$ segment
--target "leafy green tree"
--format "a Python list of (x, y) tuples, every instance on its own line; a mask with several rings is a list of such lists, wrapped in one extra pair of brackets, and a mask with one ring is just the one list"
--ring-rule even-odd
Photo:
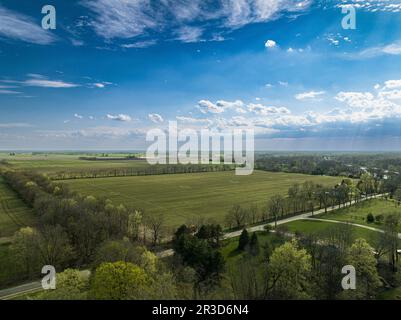
[(103, 300), (117, 300), (136, 299), (140, 299), (143, 297), (143, 293), (150, 284), (150, 278), (142, 268), (131, 263), (120, 261), (112, 263), (103, 263), (97, 268), (93, 277), (91, 285), (91, 295), (94, 299)]
[(245, 229), (244, 228), (239, 238), (238, 249), (238, 250), (242, 251), (245, 250), (249, 243), (249, 235), (247, 230)]
[(52, 265), (58, 269), (63, 269), (73, 260), (74, 256), (73, 248), (70, 244), (68, 237), (66, 233), (60, 225), (54, 226), (47, 225), (42, 227), (39, 233), (35, 243), (38, 249), (38, 252), (42, 265)]
[(12, 254), (15, 259), (17, 265), (23, 270), (25, 274), (29, 277), (39, 274), (41, 269), (39, 260), (38, 249), (36, 245), (38, 234), (36, 230), (30, 227), (22, 228), (14, 234), (12, 243), (10, 249), (11, 247)]
[(311, 260), (311, 256), (307, 253), (305, 249), (300, 249), (296, 240), (289, 242), (287, 242), (273, 251), (268, 268), (268, 276), (265, 288), (265, 296), (276, 299), (303, 299), (310, 298), (309, 287), (310, 274), (312, 269)]
[(344, 291), (344, 296), (348, 298), (359, 299), (374, 299), (378, 289), (381, 285), (380, 277), (376, 268), (377, 262), (374, 256), (373, 249), (367, 242), (365, 239), (357, 239), (349, 250), (348, 258), (349, 264), (355, 268), (356, 272), (356, 289)]
[(62, 272), (57, 274), (56, 281), (56, 290), (47, 290), (35, 297), (35, 299), (40, 300), (83, 300), (87, 299), (87, 294), (89, 287), (89, 272), (85, 272), (74, 269), (67, 269)]

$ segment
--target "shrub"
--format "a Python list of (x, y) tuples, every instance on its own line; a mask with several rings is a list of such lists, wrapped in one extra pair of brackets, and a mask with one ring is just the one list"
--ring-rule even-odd
[(376, 220), (375, 219), (372, 213), (369, 213), (367, 216), (366, 220), (368, 223), (372, 223)]

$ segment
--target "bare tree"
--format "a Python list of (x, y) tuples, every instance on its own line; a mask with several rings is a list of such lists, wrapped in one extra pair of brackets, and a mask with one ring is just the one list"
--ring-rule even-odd
[(275, 223), (275, 229), (277, 226), (277, 222), (279, 214), (283, 212), (284, 204), (284, 200), (283, 196), (279, 195), (275, 195), (271, 197), (268, 202), (268, 211), (270, 215), (274, 217)]
[(151, 214), (146, 217), (146, 224), (150, 230), (151, 234), (152, 242), (152, 246), (156, 246), (156, 245), (160, 240), (161, 239), (164, 228), (164, 219), (163, 215), (153, 215)]
[(246, 222), (247, 214), (247, 212), (239, 205), (237, 204), (232, 207), (226, 216), (226, 221), (229, 226), (230, 227), (235, 226), (236, 228), (240, 228), (244, 226)]

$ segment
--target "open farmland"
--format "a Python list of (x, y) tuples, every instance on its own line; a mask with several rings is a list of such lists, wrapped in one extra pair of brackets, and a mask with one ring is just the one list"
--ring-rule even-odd
[(246, 207), (256, 203), (260, 209), (265, 206), (268, 198), (276, 194), (286, 194), (289, 186), (296, 182), (301, 183), (308, 180), (332, 186), (340, 181), (340, 177), (317, 176), (259, 171), (255, 171), (251, 176), (237, 176), (232, 172), (217, 172), (147, 176), (68, 180), (64, 181), (74, 190), (89, 195), (110, 198), (115, 204), (122, 203), (143, 209), (148, 213), (165, 215), (167, 225), (174, 226), (187, 222), (189, 218), (196, 217), (212, 218), (220, 223), (224, 221), (224, 216), (234, 203)]
[(17, 197), (16, 193), (9, 189), (9, 188), (5, 183), (2, 177), (0, 177), (0, 238), (10, 236), (16, 231), (20, 228), (25, 226), (30, 225), (34, 222), (34, 218), (33, 211), (25, 205), (23, 201)]
[(63, 172), (70, 173), (77, 173), (95, 170), (121, 168), (131, 168), (140, 169), (149, 167), (149, 164), (144, 160), (117, 160), (112, 158), (124, 157), (129, 154), (110, 154), (107, 160), (92, 161), (79, 159), (82, 156), (93, 156), (93, 154), (76, 154), (72, 155), (64, 154), (40, 154), (36, 155), (28, 154), (22, 154), (10, 155), (3, 153), (0, 155), (0, 159), (6, 160), (10, 167), (17, 170), (28, 170), (43, 173), (53, 174)]

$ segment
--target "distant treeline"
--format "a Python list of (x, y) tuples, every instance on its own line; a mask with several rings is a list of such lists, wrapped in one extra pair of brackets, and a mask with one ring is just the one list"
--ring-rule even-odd
[(79, 160), (96, 161), (115, 161), (134, 160), (143, 160), (143, 158), (140, 158), (135, 156), (117, 157), (105, 157), (87, 156), (83, 156), (78, 158)]
[(368, 172), (377, 177), (382, 178), (386, 176), (399, 174), (401, 171), (401, 156), (398, 154), (354, 154), (350, 153), (340, 154), (330, 154), (318, 153), (320, 154), (303, 155), (292, 154), (290, 155), (282, 155), (262, 154), (257, 156), (255, 167), (261, 170), (280, 172), (299, 173), (315, 175), (344, 176), (352, 178), (359, 178), (363, 173)]
[(183, 165), (178, 164), (176, 165), (151, 165), (143, 167), (121, 168), (110, 168), (88, 169), (84, 169), (77, 171), (67, 171), (63, 172), (49, 173), (49, 177), (53, 180), (84, 179), (89, 178), (121, 177), (128, 176), (138, 176), (155, 175), (170, 174), (193, 173), (206, 172), (229, 171), (235, 169), (235, 165), (195, 165), (197, 164)]

